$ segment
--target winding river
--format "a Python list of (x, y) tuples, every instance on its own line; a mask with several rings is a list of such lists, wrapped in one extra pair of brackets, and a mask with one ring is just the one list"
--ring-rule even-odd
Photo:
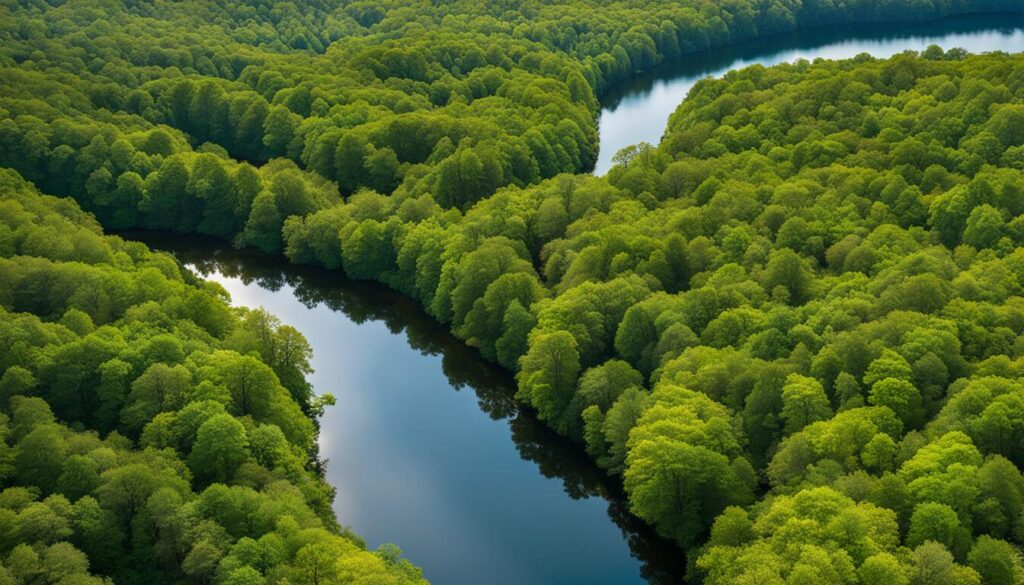
[[(172, 252), (197, 272), (224, 285), (236, 305), (263, 306), (305, 334), (315, 351), (312, 381), (319, 392), (331, 391), (339, 401), (322, 420), (321, 453), (328, 460), (327, 478), (337, 489), (335, 507), (338, 517), (374, 546), (395, 542), (437, 585), (612, 585), (681, 583), (684, 571), (683, 554), (627, 513), (620, 484), (592, 466), (579, 447), (553, 434), (513, 400), (514, 383), (508, 374), (487, 364), (423, 313), (414, 302), (379, 285), (346, 280), (341, 274), (301, 267), (200, 239), (135, 234), (154, 247)], [(601, 156), (595, 172), (604, 173), (618, 148), (641, 141), (657, 142), (669, 116), (696, 80), (754, 63), (772, 64), (797, 58), (846, 57), (865, 52), (883, 56), (936, 44), (976, 51), (1024, 51), (1024, 17), (975, 16), (906, 27), (865, 27), (788, 35), (691, 56), (633, 79), (605, 96), (601, 119)]]
[(679, 551), (627, 512), (620, 485), (594, 466), (579, 446), (556, 435), (513, 399), (514, 383), (508, 372), (492, 367), (423, 312), (415, 302), (376, 283), (348, 281), (340, 273), (295, 265), (251, 251), (238, 251), (214, 240), (163, 234), (133, 233), (126, 235), (173, 254), (199, 274), (224, 286), (237, 306), (262, 306), (306, 335), (314, 350), (312, 382), (317, 391), (334, 393), (338, 401), (321, 420), (320, 452), (327, 461), (327, 479), (337, 490), (334, 508), (339, 519), (374, 547), (393, 541), (438, 585), (491, 585), (677, 583), (683, 579)]

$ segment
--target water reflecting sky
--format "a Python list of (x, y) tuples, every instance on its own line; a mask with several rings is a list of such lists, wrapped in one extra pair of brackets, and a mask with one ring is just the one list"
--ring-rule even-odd
[(348, 281), (337, 273), (294, 267), (252, 252), (234, 251), (207, 240), (154, 235), (133, 234), (155, 248), (171, 251), (202, 275), (225, 286), (237, 306), (262, 307), (305, 334), (314, 351), (312, 383), (318, 392), (332, 392), (338, 400), (322, 419), (321, 456), (327, 459), (327, 480), (338, 489), (334, 507), (340, 521), (364, 538), (371, 548), (390, 541), (397, 544), (437, 584), (580, 584), (679, 583), (684, 567), (684, 555), (626, 512), (619, 485), (590, 463), (578, 446), (554, 434), (514, 402), (511, 376), (488, 365), (405, 298), (378, 285)]
[(908, 50), (920, 51), (933, 44), (946, 48), (960, 47), (976, 53), (991, 51), (1024, 52), (1024, 15), (975, 15), (913, 25), (853, 26), (823, 31), (787, 34), (715, 50), (708, 54), (690, 55), (662, 65), (613, 88), (603, 97), (600, 118), (600, 150), (594, 173), (603, 176), (612, 165), (611, 159), (620, 148), (645, 141), (656, 145), (660, 140), (669, 118), (697, 81), (706, 77), (719, 77), (731, 70), (755, 64), (771, 65), (803, 58), (810, 60), (818, 58), (841, 59), (867, 53), (877, 57), (886, 57)]

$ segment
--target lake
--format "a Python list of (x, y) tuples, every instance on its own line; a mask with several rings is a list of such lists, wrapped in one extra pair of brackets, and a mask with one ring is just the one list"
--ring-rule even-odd
[(993, 51), (1024, 52), (1024, 14), (1010, 15), (975, 15), (951, 18), (933, 22), (897, 25), (860, 25), (786, 34), (729, 46), (667, 62), (611, 88), (602, 98), (600, 117), (600, 150), (594, 173), (601, 176), (611, 168), (613, 155), (623, 147), (645, 141), (655, 145), (660, 141), (669, 117), (698, 80), (708, 77), (720, 77), (730, 70), (755, 64), (770, 65), (802, 59), (813, 60), (818, 58), (835, 59), (850, 58), (862, 53), (884, 58), (908, 50), (920, 51), (934, 44), (946, 49), (960, 47), (976, 53)]
[[(592, 465), (580, 447), (554, 434), (513, 399), (514, 383), (509, 373), (490, 365), (438, 325), (412, 301), (380, 285), (349, 281), (337, 272), (290, 266), (286, 262), (199, 238), (148, 234), (129, 234), (159, 249), (170, 251), (198, 273), (225, 286), (236, 305), (264, 307), (306, 335), (314, 350), (312, 382), (318, 392), (332, 392), (338, 400), (321, 421), (320, 452), (327, 461), (327, 478), (338, 491), (334, 507), (340, 521), (365, 538), (370, 548), (392, 541), (438, 585), (612, 585), (681, 583), (685, 569), (683, 554), (627, 512), (620, 483)], [(668, 117), (697, 79), (754, 63), (777, 63), (798, 58), (847, 57), (866, 52), (881, 56), (935, 44), (972, 50), (1024, 50), (1023, 17), (976, 16), (905, 27), (858, 27), (815, 33), (800, 33), (689, 56), (632, 79), (605, 95), (601, 119), (601, 158), (595, 173), (605, 172), (616, 149), (641, 141), (658, 142)]]

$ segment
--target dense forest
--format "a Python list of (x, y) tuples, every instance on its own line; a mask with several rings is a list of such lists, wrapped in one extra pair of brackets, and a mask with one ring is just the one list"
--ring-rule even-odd
[(222, 289), (181, 272), (171, 256), (149, 252), (145, 246), (102, 234), (97, 222), (70, 201), (42, 195), (10, 170), (0, 171), (0, 353), (0, 480), (6, 488), (0, 491), (0, 584), (50, 584), (214, 582), (237, 585), (274, 582), (425, 583), (393, 545), (368, 553), (358, 537), (339, 527), (330, 506), (334, 490), (321, 479), (316, 458), (316, 414), (331, 400), (326, 396), (313, 398), (305, 381), (311, 349), (299, 333), (261, 310), (230, 309)]
[(16, 583), (59, 582), (67, 566), (128, 582), (406, 582), (420, 575), (391, 548), (369, 553), (330, 516), (330, 489), (317, 477), (313, 417), (321, 407), (305, 382), (309, 349), (296, 332), (261, 311), (228, 310), (223, 293), (184, 274), (166, 257), (108, 236), (70, 203), (35, 193), (72, 196), (108, 230), (141, 227), (211, 235), (388, 285), (416, 299), (461, 339), (517, 375), (518, 397), (556, 430), (581, 442), (600, 467), (623, 479), (632, 512), (686, 549), (692, 579), (709, 583), (1015, 584), (1024, 582), (1019, 547), (1024, 541), (1024, 337), (1024, 57), (931, 48), (918, 54), (749, 68), (699, 83), (675, 113), (660, 144), (624, 149), (604, 179), (583, 175), (595, 158), (597, 99), (609, 85), (658, 62), (754, 36), (825, 24), (935, 18), (960, 12), (1021, 9), (1010, 0), (798, 2), (625, 0), (613, 2), (397, 2), (248, 3), (242, 6), (195, 2), (7, 2), (0, 7), (0, 165), (17, 170), (3, 174), (1, 223), (3, 438), (0, 509), (17, 528), (0, 541), (0, 559)]
[(1015, 0), (856, 0), (846, 3), (744, 0), (712, 1), (619, 0), (595, 10), (584, 0), (434, 3), (406, 0), (387, 2), (249, 2), (245, 3), (76, 1), (63, 2), (0, 3), (0, 76), (5, 90), (0, 98), (0, 165), (14, 167), (47, 193), (76, 196), (109, 227), (146, 226), (237, 237), (242, 244), (277, 250), (282, 219), (332, 205), (338, 198), (366, 188), (409, 202), (407, 214), (423, 215), (432, 204), (463, 209), (507, 185), (524, 186), (561, 173), (585, 171), (595, 162), (597, 97), (610, 85), (664, 60), (761, 35), (826, 24), (934, 18), (967, 11), (1022, 10)]
[(342, 267), (351, 275), (379, 278), (417, 298), (484, 355), (518, 371), (519, 396), (559, 431), (582, 440), (600, 465), (623, 476), (633, 511), (693, 553), (692, 574), (708, 583), (1019, 583), (1024, 495), (1020, 369), (1024, 168), (1024, 66), (1017, 55), (974, 56), (933, 48), (920, 55), (751, 68), (699, 84), (673, 117), (661, 146), (625, 150), (607, 179), (566, 175), (528, 189), (505, 189), (462, 214), (439, 210), (425, 218), (406, 219), (396, 199), (364, 192), (339, 205), (285, 225), (286, 251), (293, 260)]

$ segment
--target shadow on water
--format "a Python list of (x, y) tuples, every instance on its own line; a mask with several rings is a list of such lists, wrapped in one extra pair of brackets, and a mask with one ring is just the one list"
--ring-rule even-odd
[(373, 321), (382, 321), (393, 334), (404, 334), (410, 346), (423, 354), (441, 356), (444, 375), (455, 390), (471, 389), (475, 393), (480, 409), (496, 420), (508, 420), (512, 439), (521, 457), (536, 464), (543, 476), (561, 481), (565, 492), (570, 498), (601, 497), (607, 501), (609, 517), (621, 531), (634, 557), (641, 562), (641, 576), (654, 585), (670, 585), (684, 582), (685, 555), (677, 546), (655, 534), (650, 527), (629, 513), (621, 483), (595, 466), (579, 445), (555, 433), (537, 419), (534, 412), (514, 399), (515, 384), (510, 373), (483, 360), (476, 351), (460, 341), (423, 311), (415, 301), (378, 283), (349, 280), (339, 272), (312, 267), (292, 265), (282, 258), (271, 257), (252, 250), (236, 250), (215, 239), (154, 232), (130, 232), (121, 234), (125, 238), (142, 242), (154, 249), (171, 253), (183, 264), (191, 266), (201, 275), (219, 273), (274, 292), (290, 287), (299, 301), (308, 308), (323, 305), (358, 324)]
[(682, 77), (703, 77), (730, 68), (737, 62), (744, 62), (787, 51), (809, 50), (841, 42), (876, 41), (896, 40), (922, 36), (931, 36), (939, 32), (943, 34), (965, 34), (994, 31), (1008, 33), (1018, 29), (1024, 24), (1024, 13), (980, 14), (950, 17), (941, 20), (899, 24), (860, 24), (809, 29), (742, 42), (697, 53), (691, 53), (662, 63), (609, 88), (601, 97), (601, 109), (614, 112), (618, 105), (626, 98), (650, 92), (656, 84)]

